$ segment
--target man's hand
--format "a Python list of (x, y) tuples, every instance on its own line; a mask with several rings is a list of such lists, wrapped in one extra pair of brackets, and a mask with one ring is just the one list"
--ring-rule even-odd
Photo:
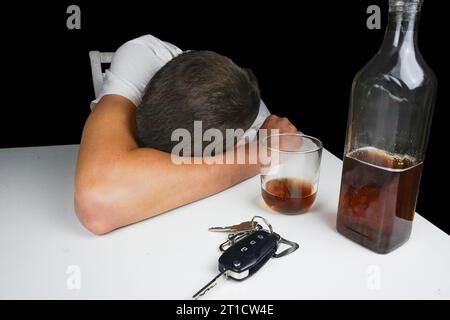
[[(281, 118), (275, 115), (271, 115), (266, 119), (261, 128), (267, 130), (267, 137), (273, 134), (277, 133), (273, 131), (278, 129), (278, 134), (288, 134), (280, 136), (276, 139), (273, 140), (269, 138), (265, 141), (263, 141), (263, 144), (279, 150), (288, 151), (298, 151), (301, 145), (301, 137), (297, 136), (298, 131), (296, 127), (285, 117)], [(268, 155), (270, 152), (268, 149)], [(274, 165), (274, 162), (271, 163)]]
[(267, 135), (270, 135), (273, 129), (278, 129), (280, 134), (281, 133), (297, 133), (298, 131), (296, 127), (286, 118), (285, 117), (281, 118), (275, 115), (270, 115), (264, 122), (261, 128), (262, 129), (267, 129)]

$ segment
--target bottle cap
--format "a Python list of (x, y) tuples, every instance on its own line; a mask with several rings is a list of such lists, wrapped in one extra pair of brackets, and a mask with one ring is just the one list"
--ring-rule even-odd
[(392, 12), (419, 12), (423, 3), (423, 0), (389, 0), (389, 11)]

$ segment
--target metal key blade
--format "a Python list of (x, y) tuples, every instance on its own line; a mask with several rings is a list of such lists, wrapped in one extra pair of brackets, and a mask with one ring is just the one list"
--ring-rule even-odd
[(246, 221), (239, 224), (223, 227), (211, 227), (207, 230), (214, 232), (242, 232), (254, 230), (256, 229), (258, 225), (256, 221)]
[(195, 294), (194, 294), (192, 298), (196, 300), (203, 295), (212, 288), (216, 286), (218, 282), (218, 280), (227, 278), (227, 274), (228, 270), (224, 270), (224, 271), (220, 273)]

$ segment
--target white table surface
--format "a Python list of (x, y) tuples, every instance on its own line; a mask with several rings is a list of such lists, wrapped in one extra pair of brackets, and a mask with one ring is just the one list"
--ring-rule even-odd
[[(272, 212), (261, 201), (259, 177), (255, 177), (221, 193), (103, 236), (92, 235), (79, 224), (73, 208), (73, 177), (78, 145), (47, 147), (7, 149), (0, 150), (0, 299), (188, 299), (217, 273), (218, 245), (226, 239), (224, 234), (207, 232), (209, 226), (234, 224), (260, 214), (268, 219), (276, 231), (286, 238), (300, 243), (300, 249), (287, 257), (271, 260), (256, 274), (243, 282), (224, 281), (207, 293), (206, 298), (215, 299), (450, 299), (450, 237), (419, 215), (416, 215), (411, 238), (404, 246), (387, 255), (375, 254), (336, 233), (335, 222), (342, 162), (324, 149), (318, 198), (311, 212), (296, 216), (287, 216)], [(74, 275), (70, 266), (76, 266), (80, 272), (80, 289), (67, 287)]]

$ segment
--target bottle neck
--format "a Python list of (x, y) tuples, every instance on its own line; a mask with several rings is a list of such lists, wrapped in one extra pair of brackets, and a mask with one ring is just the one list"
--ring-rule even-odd
[(381, 50), (397, 51), (398, 50), (411, 50), (415, 51), (417, 48), (417, 41), (418, 31), (417, 33), (419, 18), (419, 11), (411, 8), (407, 10), (403, 8), (391, 8), (389, 14), (387, 27)]

